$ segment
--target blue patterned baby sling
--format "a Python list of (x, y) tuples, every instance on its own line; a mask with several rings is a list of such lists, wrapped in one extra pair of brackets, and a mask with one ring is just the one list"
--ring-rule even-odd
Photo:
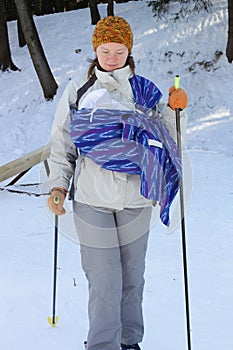
[(96, 163), (105, 169), (130, 174), (139, 174), (141, 179), (141, 187), (140, 191), (143, 196), (148, 199), (159, 202), (160, 206), (160, 216), (161, 220), (165, 225), (169, 225), (169, 213), (171, 204), (178, 190), (181, 179), (181, 161), (178, 149), (165, 126), (160, 122), (154, 118), (149, 117), (150, 111), (155, 108), (162, 95), (159, 89), (150, 81), (138, 75), (134, 75), (130, 80), (136, 104), (140, 107), (134, 111), (113, 109), (105, 109), (99, 108), (95, 110), (83, 108), (73, 112), (72, 119), (70, 126), (70, 134), (73, 141), (81, 154), (92, 159)]

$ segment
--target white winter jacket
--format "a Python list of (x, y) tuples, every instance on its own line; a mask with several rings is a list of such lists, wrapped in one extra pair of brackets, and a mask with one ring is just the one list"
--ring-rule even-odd
[[(49, 180), (50, 188), (57, 187), (62, 187), (68, 190), (73, 177), (75, 191), (73, 200), (97, 207), (119, 210), (126, 208), (130, 208), (152, 206), (152, 201), (148, 200), (140, 194), (140, 175), (130, 175), (123, 173), (110, 171), (100, 167), (87, 157), (79, 156), (76, 148), (71, 139), (69, 132), (69, 127), (71, 118), (70, 113), (70, 105), (75, 103), (77, 98), (77, 90), (82, 86), (78, 78), (73, 78), (66, 88), (58, 104), (52, 129), (52, 139), (51, 152), (49, 160), (50, 173)], [(88, 93), (97, 89), (106, 89), (113, 99), (130, 109), (134, 110), (134, 99), (132, 90), (129, 79), (132, 75), (130, 68), (128, 66), (111, 72), (105, 72), (95, 69), (95, 73), (98, 79), (95, 82), (82, 97), (79, 106)], [(170, 134), (174, 139), (176, 138), (175, 117), (175, 112), (161, 102), (159, 108), (162, 112), (160, 116), (169, 130)], [(186, 115), (182, 113), (181, 123), (183, 136), (186, 123)]]

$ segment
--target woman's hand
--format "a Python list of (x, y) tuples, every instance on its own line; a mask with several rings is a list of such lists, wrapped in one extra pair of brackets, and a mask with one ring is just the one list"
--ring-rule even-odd
[(50, 209), (54, 214), (59, 215), (63, 215), (67, 212), (66, 211), (63, 206), (67, 192), (64, 188), (56, 187), (51, 190), (51, 194), (49, 198), (48, 199), (48, 205)]
[(175, 89), (175, 88), (173, 85), (169, 90), (169, 94), (168, 103), (169, 107), (173, 109), (173, 110), (178, 109), (182, 110), (187, 107), (188, 101), (188, 97), (186, 93), (183, 89), (179, 88)]

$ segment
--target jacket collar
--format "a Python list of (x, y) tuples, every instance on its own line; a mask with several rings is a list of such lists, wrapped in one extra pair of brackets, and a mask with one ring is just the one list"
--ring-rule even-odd
[(114, 88), (122, 88), (123, 85), (128, 84), (128, 82), (129, 78), (133, 75), (131, 70), (129, 66), (128, 66), (109, 72), (107, 72), (99, 70), (96, 66), (95, 71), (95, 72), (97, 79), (101, 81), (102, 84), (108, 84), (112, 86)]

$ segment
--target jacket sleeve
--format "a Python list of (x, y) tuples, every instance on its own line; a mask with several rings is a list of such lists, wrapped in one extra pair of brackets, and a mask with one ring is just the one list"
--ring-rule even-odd
[(78, 87), (75, 81), (71, 81), (67, 86), (58, 104), (56, 111), (51, 133), (51, 150), (49, 160), (50, 175), (49, 176), (49, 186), (52, 190), (53, 187), (61, 187), (67, 190), (69, 189), (70, 181), (73, 175), (74, 174), (77, 156), (77, 152), (76, 148), (71, 139), (69, 130), (70, 126), (71, 117), (70, 112), (70, 105), (76, 102), (77, 95), (77, 91)]

